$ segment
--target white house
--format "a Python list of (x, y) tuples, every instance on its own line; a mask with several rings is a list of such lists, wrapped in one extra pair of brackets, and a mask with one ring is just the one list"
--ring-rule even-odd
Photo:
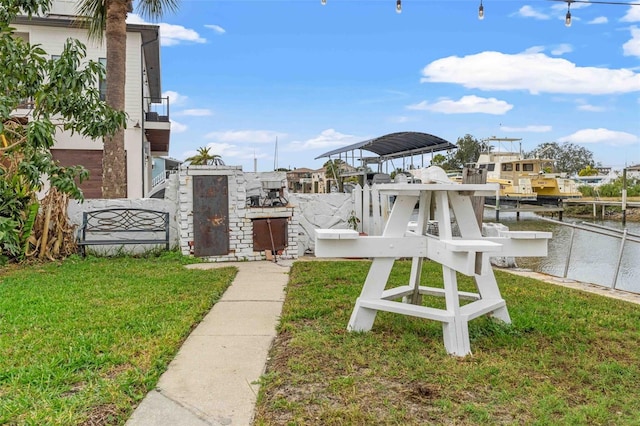
[[(126, 86), (125, 91), (125, 110), (128, 115), (127, 126), (125, 133), (125, 147), (127, 163), (127, 198), (139, 198), (147, 196), (152, 188), (152, 157), (168, 155), (170, 140), (169, 101), (161, 96), (161, 83), (159, 29), (157, 25), (127, 24)], [(77, 0), (54, 0), (50, 12), (45, 16), (31, 18), (23, 17), (17, 18), (13, 24), (18, 36), (23, 38), (33, 45), (38, 44), (52, 57), (61, 52), (65, 41), (70, 37), (78, 39), (86, 45), (88, 59), (106, 63), (106, 42), (100, 43), (88, 40), (87, 31), (73, 22)], [(90, 171), (90, 178), (81, 185), (85, 198), (101, 198), (102, 174), (102, 154), (103, 144), (101, 140), (92, 140), (62, 132), (57, 137), (52, 151), (53, 157), (63, 165), (82, 165)], [(28, 116), (30, 105), (27, 101), (15, 114)]]

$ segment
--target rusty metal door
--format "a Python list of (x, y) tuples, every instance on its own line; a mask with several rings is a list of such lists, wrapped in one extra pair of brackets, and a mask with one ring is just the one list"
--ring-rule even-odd
[(288, 229), (286, 218), (270, 218), (266, 219), (253, 219), (253, 247), (254, 251), (261, 251), (265, 250), (277, 252), (283, 250), (287, 247)]
[(228, 176), (193, 176), (193, 211), (194, 233), (194, 256), (206, 256), (225, 255), (229, 253), (229, 223), (228, 192)]

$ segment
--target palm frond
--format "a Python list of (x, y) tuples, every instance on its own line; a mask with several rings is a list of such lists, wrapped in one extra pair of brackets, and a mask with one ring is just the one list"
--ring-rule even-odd
[(178, 10), (179, 4), (179, 0), (141, 0), (138, 4), (137, 10), (143, 18), (151, 20), (158, 20), (168, 13), (174, 13)]
[(90, 39), (102, 42), (105, 36), (106, 24), (106, 14), (107, 10), (106, 5), (107, 2), (103, 0), (81, 0), (76, 7), (76, 12), (78, 16), (76, 23), (81, 26), (87, 28)]

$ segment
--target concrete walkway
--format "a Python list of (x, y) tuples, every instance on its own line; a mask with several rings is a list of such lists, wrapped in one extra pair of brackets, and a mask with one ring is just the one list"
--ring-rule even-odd
[(238, 267), (238, 274), (221, 299), (206, 316), (186, 340), (176, 356), (160, 379), (156, 389), (148, 394), (127, 422), (127, 426), (160, 426), (251, 425), (258, 389), (257, 381), (263, 373), (271, 344), (276, 335), (276, 328), (284, 299), (284, 290), (287, 283), (290, 263), (263, 262), (233, 262), (189, 265), (188, 267), (205, 269), (233, 266)]

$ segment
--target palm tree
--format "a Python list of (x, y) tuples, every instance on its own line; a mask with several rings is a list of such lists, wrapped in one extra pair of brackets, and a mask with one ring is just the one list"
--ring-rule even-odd
[[(133, 10), (133, 0), (80, 0), (78, 7), (78, 15), (85, 17), (89, 17), (88, 28), (90, 38), (101, 41), (106, 37), (106, 103), (117, 111), (124, 111), (125, 105), (126, 49), (126, 22), (127, 14)], [(102, 197), (107, 198), (123, 198), (127, 195), (126, 172), (126, 161), (124, 145), (124, 129), (121, 129), (112, 136), (104, 139)], [(142, 0), (137, 3), (141, 16), (154, 20), (162, 18), (166, 11), (177, 11), (178, 0)]]
[(201, 147), (197, 149), (197, 154), (188, 158), (184, 160), (192, 165), (225, 165), (220, 155), (209, 153), (210, 147)]

